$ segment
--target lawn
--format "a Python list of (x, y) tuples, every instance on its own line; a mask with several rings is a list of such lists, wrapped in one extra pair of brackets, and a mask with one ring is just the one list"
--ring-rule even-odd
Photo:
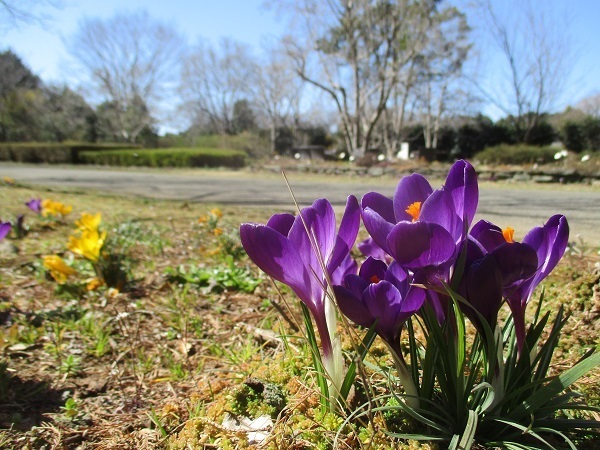
[[(445, 448), (445, 444), (399, 440), (390, 436), (389, 431), (411, 431), (415, 425), (401, 414), (373, 413), (372, 418), (345, 422), (343, 417), (321, 410), (308, 346), (301, 332), (302, 316), (299, 303), (286, 287), (277, 287), (247, 258), (239, 242), (238, 228), (241, 222), (265, 222), (276, 210), (140, 199), (107, 194), (37, 189), (5, 181), (0, 188), (0, 218), (6, 222), (24, 213), (23, 237), (17, 238), (15, 232), (1, 243), (0, 264), (0, 448), (133, 449), (247, 448), (252, 440), (263, 442), (254, 448), (290, 449), (329, 448)], [(571, 366), (589, 349), (597, 345), (600, 328), (600, 260), (597, 249), (571, 245), (554, 272), (544, 282), (546, 298), (545, 310), (555, 312), (561, 303), (569, 316), (550, 372)], [(75, 222), (85, 213), (101, 213), (101, 226), (115, 265), (101, 269), (114, 276), (113, 286), (96, 285), (94, 267), (89, 260), (67, 249), (70, 236), (77, 235)], [(44, 217), (29, 210), (24, 203), (33, 198), (52, 199), (74, 208), (64, 217)], [(376, 395), (385, 392), (387, 382), (379, 371), (360, 372), (351, 403), (359, 404), (366, 398), (362, 383), (369, 378)], [(60, 285), (42, 262), (46, 255), (59, 255), (76, 271)], [(600, 376), (597, 369), (578, 381), (575, 386), (591, 403), (597, 404)], [(392, 365), (382, 343), (376, 341), (366, 359), (369, 367), (386, 367)], [(264, 421), (265, 435), (248, 433), (243, 426), (258, 417)], [(592, 448), (600, 442), (592, 437), (579, 443), (582, 448)], [(344, 351), (352, 349), (352, 342), (343, 340)]]

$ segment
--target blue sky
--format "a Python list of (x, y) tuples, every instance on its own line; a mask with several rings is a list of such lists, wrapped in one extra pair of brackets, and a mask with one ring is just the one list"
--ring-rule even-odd
[[(146, 9), (150, 15), (172, 24), (193, 44), (200, 37), (215, 41), (226, 36), (248, 43), (258, 51), (262, 40), (274, 39), (284, 32), (284, 23), (274, 12), (263, 7), (264, 0), (102, 0), (58, 0), (62, 5), (58, 10), (50, 11), (50, 18), (43, 23), (22, 24), (0, 32), (0, 50), (11, 49), (17, 53), (30, 68), (47, 83), (59, 83), (76, 78), (69, 63), (69, 56), (64, 46), (64, 40), (74, 33), (80, 20), (85, 17), (98, 17), (107, 18), (118, 12)], [(558, 106), (562, 108), (568, 104), (574, 104), (583, 97), (600, 92), (600, 0), (536, 0), (541, 8), (558, 11), (568, 8), (571, 25), (564, 35), (569, 35), (575, 51), (568, 87)], [(453, 0), (459, 4), (467, 4), (472, 0)], [(494, 70), (493, 63), (485, 71)]]

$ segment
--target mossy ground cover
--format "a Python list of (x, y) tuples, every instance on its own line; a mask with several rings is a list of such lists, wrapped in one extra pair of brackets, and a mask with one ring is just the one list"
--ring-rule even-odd
[[(395, 413), (375, 414), (345, 424), (343, 418), (320, 411), (318, 393), (311, 372), (311, 357), (297, 325), (302, 320), (296, 299), (285, 290), (282, 294), (248, 261), (240, 247), (236, 230), (242, 221), (265, 222), (276, 210), (146, 200), (95, 193), (52, 191), (5, 183), (0, 188), (0, 216), (5, 221), (24, 213), (26, 235), (18, 240), (12, 233), (0, 256), (0, 448), (134, 449), (155, 448), (250, 448), (249, 434), (229, 425), (233, 419), (270, 417), (274, 425), (263, 442), (253, 448), (289, 449), (332, 448), (439, 448), (434, 443), (399, 442), (387, 436), (387, 431), (411, 431), (412, 421)], [(564, 303), (571, 315), (553, 365), (558, 369), (570, 366), (590, 347), (597, 346), (600, 327), (600, 262), (597, 249), (575, 244), (545, 283), (548, 310)], [(127, 261), (128, 283), (119, 291), (103, 287), (87, 291), (82, 260), (72, 256), (65, 246), (81, 213), (101, 213), (103, 228), (120, 244)], [(351, 402), (355, 407), (371, 400), (375, 406), (386, 389), (387, 380), (367, 368), (360, 376)], [(50, 198), (73, 206), (73, 212), (61, 220), (47, 220), (27, 210), (24, 203), (33, 197)], [(44, 255), (59, 254), (82, 273), (66, 283), (58, 286), (41, 263)], [(598, 396), (599, 373), (594, 372), (575, 387), (593, 399)], [(384, 347), (377, 342), (367, 360), (370, 364), (390, 367)], [(363, 381), (369, 379), (374, 389), (365, 391)]]

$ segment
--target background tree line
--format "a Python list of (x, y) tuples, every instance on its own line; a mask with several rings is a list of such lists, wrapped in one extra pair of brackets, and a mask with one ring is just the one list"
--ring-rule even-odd
[[(503, 15), (491, 1), (481, 1), (469, 13), (441, 0), (291, 0), (277, 3), (272, 7), (289, 21), (289, 33), (257, 54), (245, 44), (225, 38), (216, 44), (202, 39), (190, 47), (176, 29), (142, 12), (119, 14), (107, 19), (84, 19), (68, 41), (69, 51), (81, 72), (80, 86), (45, 85), (10, 49), (0, 53), (0, 141), (75, 141), (140, 143), (145, 146), (193, 145), (199, 136), (213, 134), (258, 139), (265, 153), (279, 153), (299, 145), (335, 146), (338, 150), (357, 157), (373, 147), (390, 157), (398, 153), (400, 142), (411, 142), (411, 147), (445, 155), (453, 151), (468, 157), (488, 146), (510, 144), (548, 145), (559, 138), (572, 151), (600, 149), (600, 95), (593, 96), (561, 114), (550, 114), (566, 81), (569, 51), (553, 25), (531, 2), (516, 2), (523, 14)], [(486, 26), (491, 43), (497, 46), (506, 70), (502, 72), (503, 89), (490, 90), (471, 67), (479, 52), (469, 21)], [(484, 103), (492, 103), (505, 115), (496, 122), (478, 113)], [(158, 137), (158, 129), (167, 125), (185, 131)]]

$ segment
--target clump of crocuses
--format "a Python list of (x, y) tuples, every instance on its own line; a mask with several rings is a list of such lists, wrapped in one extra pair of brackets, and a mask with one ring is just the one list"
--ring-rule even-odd
[[(404, 399), (398, 407), (431, 433), (430, 437), (467, 448), (474, 442), (518, 442), (524, 431), (549, 433), (553, 411), (569, 407), (568, 396), (559, 397), (567, 382), (558, 389), (546, 375), (560, 328), (565, 323), (559, 310), (551, 338), (540, 344), (541, 331), (550, 318), (537, 313), (528, 328), (524, 314), (538, 284), (551, 272), (566, 251), (569, 230), (566, 218), (557, 214), (529, 232), (518, 242), (511, 227), (502, 228), (484, 220), (473, 223), (480, 198), (476, 172), (469, 162), (461, 160), (451, 166), (444, 184), (435, 190), (424, 176), (415, 173), (400, 180), (391, 199), (377, 192), (366, 193), (359, 202), (350, 195), (338, 231), (333, 209), (326, 199), (319, 199), (296, 215), (276, 214), (265, 225), (245, 223), (240, 228), (241, 241), (250, 258), (269, 276), (289, 286), (311, 314), (320, 337), (322, 364), (333, 388), (353, 380), (344, 375), (345, 367), (360, 361), (364, 355), (349, 354), (344, 365), (335, 318), (340, 313), (368, 331), (361, 345), (353, 344), (352, 350), (368, 347), (372, 341), (368, 336), (379, 335), (390, 351), (404, 393), (393, 391), (393, 396)], [(352, 259), (351, 253), (359, 228), (360, 217), (370, 237), (357, 246), (366, 257), (363, 262)], [(572, 368), (569, 383), (600, 362), (597, 353)], [(499, 315), (504, 304), (508, 305), (509, 317), (500, 322)], [(467, 319), (473, 326), (468, 340)], [(307, 323), (309, 339), (313, 324)], [(362, 415), (358, 409), (351, 414)]]

